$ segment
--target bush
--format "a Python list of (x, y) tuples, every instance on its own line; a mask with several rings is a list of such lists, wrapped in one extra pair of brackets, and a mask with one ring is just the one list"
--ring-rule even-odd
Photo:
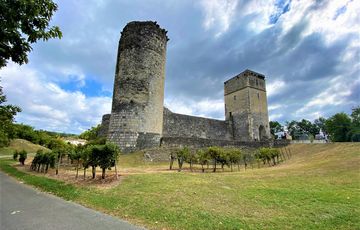
[(13, 158), (16, 162), (18, 160), (19, 152), (16, 150), (15, 149), (13, 156)]
[(27, 152), (24, 150), (23, 150), (19, 152), (19, 161), (21, 165), (24, 165), (24, 163), (27, 158)]

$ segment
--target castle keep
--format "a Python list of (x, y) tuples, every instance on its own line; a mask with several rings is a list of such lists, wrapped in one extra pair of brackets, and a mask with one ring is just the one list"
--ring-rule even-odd
[(123, 152), (128, 152), (162, 145), (171, 146), (189, 146), (200, 147), (216, 145), (221, 146), (232, 146), (251, 145), (264, 142), (270, 137), (265, 80), (265, 76), (250, 70), (246, 70), (224, 83), (225, 115), (225, 121), (179, 114), (174, 113), (164, 107), (164, 90), (165, 70), (167, 35), (167, 31), (161, 29), (156, 22), (148, 21), (144, 22), (131, 22), (126, 25), (121, 34), (119, 44), (115, 76), (113, 97), (111, 114), (107, 114), (103, 116), (99, 135), (107, 137), (107, 140), (117, 144)]

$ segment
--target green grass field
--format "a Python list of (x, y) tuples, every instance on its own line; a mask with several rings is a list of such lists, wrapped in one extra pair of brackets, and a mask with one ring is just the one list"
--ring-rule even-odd
[[(127, 220), (151, 229), (360, 229), (360, 143), (335, 143), (333, 144), (297, 144), (290, 147), (293, 155), (291, 159), (275, 167), (270, 167), (249, 169), (245, 172), (243, 168), (240, 172), (199, 173), (183, 172), (168, 172), (165, 164), (150, 164), (142, 162), (138, 168), (134, 167), (134, 159), (141, 159), (138, 154), (120, 157), (120, 173), (136, 169), (139, 173), (122, 176), (121, 183), (112, 188), (105, 189), (81, 186), (39, 176), (32, 175), (19, 171), (11, 166), (12, 161), (0, 160), (0, 168), (4, 171), (27, 183), (64, 198)], [(154, 170), (141, 172), (145, 168)]]

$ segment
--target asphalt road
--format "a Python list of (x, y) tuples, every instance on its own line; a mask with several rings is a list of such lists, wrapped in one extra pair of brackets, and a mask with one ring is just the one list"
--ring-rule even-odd
[(103, 229), (116, 229), (133, 230), (144, 229), (132, 225), (124, 221), (96, 211), (89, 209), (77, 204), (63, 200), (57, 197), (36, 190), (29, 186), (22, 184), (0, 171), (0, 229), (4, 230), (89, 230), (94, 229), (98, 230)]

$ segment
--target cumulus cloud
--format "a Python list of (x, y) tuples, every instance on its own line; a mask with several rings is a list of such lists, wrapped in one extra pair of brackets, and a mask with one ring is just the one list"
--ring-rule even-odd
[(9, 102), (20, 106), (23, 110), (16, 118), (17, 122), (32, 125), (39, 129), (43, 129), (64, 132), (79, 133), (100, 122), (102, 114), (110, 111), (111, 101), (111, 97), (87, 97), (80, 91), (69, 92), (61, 88), (55, 83), (47, 80), (41, 73), (26, 66), (21, 66), (11, 63), (5, 68), (0, 71), (0, 75), (2, 79), (2, 83)]
[(216, 35), (215, 33), (216, 38), (228, 30), (231, 24), (235, 14), (237, 5), (238, 4), (238, 0), (202, 0), (201, 2), (201, 6), (203, 7), (205, 14), (204, 25), (205, 29), (210, 29), (215, 27)]

